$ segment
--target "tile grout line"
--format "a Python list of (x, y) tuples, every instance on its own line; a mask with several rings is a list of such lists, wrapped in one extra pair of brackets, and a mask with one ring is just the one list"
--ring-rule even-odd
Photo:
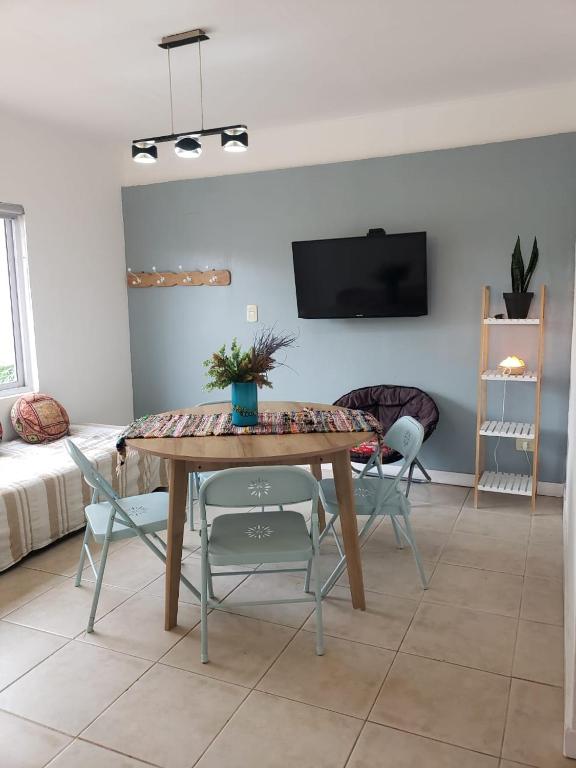
[(351, 758), (361, 737), (365, 730), (368, 722), (365, 718), (358, 732), (342, 765), (342, 768), (346, 768), (349, 764)]
[[(150, 666), (124, 691), (117, 697), (88, 724), (80, 733), (76, 738), (82, 738), (82, 734), (84, 734), (88, 728), (112, 706), (121, 697), (129, 690), (146, 674), (156, 666), (161, 664), (160, 660), (155, 661), (157, 662), (152, 662)], [(254, 689), (243, 686), (238, 686), (248, 691), (246, 696), (236, 709), (232, 712), (230, 716), (223, 725), (222, 727), (215, 736), (210, 742), (210, 744), (205, 748), (207, 749), (220, 734), (230, 720), (236, 713), (248, 698), (250, 694)], [(231, 594), (243, 584), (250, 576), (249, 573), (239, 584), (228, 593), (226, 597)], [(193, 631), (194, 627), (198, 626), (197, 622), (180, 640), (176, 642), (172, 648), (176, 646), (183, 638)], [(150, 582), (148, 584), (144, 585), (136, 592), (133, 594), (138, 594), (148, 586)], [(206, 680), (208, 678), (214, 680), (215, 678), (204, 675), (198, 675)], [(201, 759), (206, 750), (204, 750), (197, 760)], [(198, 674), (187, 670), (181, 670), (183, 671), (187, 671), (191, 674)], [(301, 627), (296, 630), (294, 635), (295, 637)], [(168, 667), (170, 665), (162, 664), (163, 667)], [(303, 624), (309, 618), (307, 616)], [(278, 655), (282, 653), (284, 649), (282, 649)], [(291, 642), (293, 638), (292, 637), (287, 646)], [(219, 681), (216, 677), (217, 682), (223, 682)], [(88, 741), (86, 738), (82, 740)], [(198, 762), (194, 761), (194, 765)], [(191, 552), (188, 557), (192, 555)], [(159, 577), (155, 577), (152, 581), (155, 579)], [(119, 754), (125, 754), (124, 752)], [(284, 626), (283, 624), (279, 626)], [(139, 656), (135, 658), (140, 658)], [(276, 659), (272, 662), (274, 663)], [(236, 683), (232, 685), (237, 685)], [(97, 746), (102, 746), (101, 744)], [(134, 756), (128, 755), (130, 757)]]
[[(424, 600), (426, 590), (421, 590), (421, 592), (416, 609), (400, 642), (391, 663), (368, 712), (365, 723), (369, 721), (370, 716), (373, 711), (377, 701), (380, 696), (382, 691), (400, 651), (402, 645), (409, 630), (412, 625), (417, 614)], [(466, 494), (459, 512), (449, 531), (449, 535), (450, 535), (459, 517), (468, 494)], [(440, 560), (438, 560), (435, 565), (428, 581), (428, 587), (430, 586)], [(351, 754), (347, 761), (349, 761)]]
[[(40, 629), (12, 621), (7, 622), (12, 626), (16, 626), (47, 634), (54, 637), (60, 637), (66, 640), (66, 642), (24, 672), (5, 686), (0, 688), (0, 693), (6, 692), (9, 688), (50, 658), (79, 638), (84, 632), (84, 630), (77, 635), (70, 637), (46, 630)], [(123, 601), (109, 610), (103, 615), (106, 615), (122, 605), (131, 597), (129, 596)], [(2, 618), (0, 622), (5, 620)]]
[(391, 725), (373, 720), (368, 720), (367, 722), (373, 725), (379, 726), (383, 728), (390, 728), (401, 733), (419, 737), (425, 739), (441, 744), (457, 748), (466, 752), (470, 752), (487, 757), (491, 757), (497, 761), (501, 760), (500, 755), (490, 752), (483, 752), (477, 749), (473, 749), (454, 742), (445, 740), (417, 731), (411, 731), (406, 728), (402, 728), (396, 725)]
[[(75, 738), (75, 742), (78, 741), (95, 746), (107, 752), (111, 752), (118, 755), (142, 762), (145, 765), (153, 766), (151, 768), (166, 768), (159, 764), (151, 762), (146, 759), (139, 757), (138, 758), (111, 747), (104, 746), (84, 737), (79, 736)], [(49, 768), (49, 765), (45, 767)]]
[[(442, 745), (451, 747), (485, 757), (489, 757), (499, 762), (502, 758), (498, 755), (492, 753), (484, 752), (478, 750), (470, 747), (465, 747), (460, 744), (444, 740), (431, 735), (407, 730), (396, 725), (392, 725), (386, 724), (372, 720), (367, 720), (367, 724), (370, 724), (380, 728), (390, 729), (400, 733), (418, 737)], [(524, 764), (518, 764), (519, 768), (524, 768)], [(529, 768), (538, 768), (538, 766), (529, 766)]]
[[(394, 595), (390, 594), (391, 597), (395, 597), (400, 599), (409, 600), (416, 603), (417, 605), (416, 609), (404, 633), (401, 641), (397, 650), (395, 651), (392, 649), (384, 649), (390, 651), (394, 653), (394, 658), (387, 672), (383, 682), (375, 698), (376, 701), (385, 682), (387, 678), (391, 668), (396, 659), (399, 652), (402, 644), (409, 630), (422, 603), (426, 601), (423, 600), (423, 593), (417, 600), (404, 596)], [(304, 621), (299, 627), (295, 629), (294, 633), (290, 639), (286, 644), (279, 652), (259, 678), (254, 684), (251, 688), (246, 687), (250, 691), (256, 691), (256, 686), (260, 683), (263, 678), (271, 668), (277, 661), (278, 659), (285, 651), (298, 635), (305, 631), (307, 632), (311, 631), (304, 629), (304, 626), (308, 620), (308, 616)], [(160, 664), (164, 666), (171, 666), (163, 664), (162, 659), (173, 648), (186, 636), (187, 636), (196, 628), (198, 624), (197, 623), (192, 627), (173, 645), (160, 659), (155, 662), (152, 662), (148, 668), (148, 669), (143, 672), (143, 675), (153, 669), (155, 665)], [(102, 618), (121, 606), (128, 600), (132, 597), (146, 589), (149, 584), (145, 584), (135, 591), (128, 595), (126, 599), (121, 603), (108, 611), (100, 618)], [(361, 728), (348, 757), (346, 760), (347, 763), (353, 751), (358, 739), (363, 731), (367, 722), (373, 722), (368, 719), (373, 708), (374, 702), (367, 717), (365, 718), (355, 718), (358, 719), (363, 719), (363, 724), (362, 728)], [(246, 697), (236, 710), (232, 714), (223, 727), (214, 738), (215, 739), (219, 736), (225, 726), (234, 715), (238, 712), (240, 708), (246, 701), (251, 694), (249, 692)], [(139, 680), (142, 675), (138, 679), (133, 682), (128, 688), (99, 714), (96, 719), (99, 717), (111, 706)], [(80, 641), (79, 638), (83, 633), (81, 633), (73, 638), (67, 638), (67, 642), (61, 647), (63, 648), (76, 640)], [(453, 531), (456, 524), (462, 512), (463, 505), (459, 513), (450, 530), (447, 539), (448, 540)], [(341, 638), (352, 642), (371, 647), (375, 647), (380, 648), (380, 646), (371, 646), (371, 644), (363, 643), (360, 641), (354, 640), (350, 640), (347, 638)], [(243, 584), (249, 577), (248, 574), (234, 589), (229, 592), (227, 596), (231, 594)], [(308, 706), (316, 706), (316, 708), (326, 711), (334, 712), (336, 710), (326, 710), (326, 708), (311, 704), (307, 704), (306, 702), (297, 702), (302, 703)], [(51, 591), (54, 587), (50, 587), (49, 589), (35, 596), (32, 600), (33, 600)], [(440, 563), (440, 557), (436, 563), (435, 563), (431, 578)], [(516, 620), (517, 627), (516, 638), (516, 643), (517, 640), (519, 621), (518, 617), (513, 617), (517, 619)], [(58, 649), (43, 660), (43, 661), (49, 658), (56, 653), (62, 649)], [(286, 699), (290, 701), (299, 701), (287, 698), (289, 697), (278, 696), (278, 698)], [(90, 743), (88, 739), (83, 739), (80, 735), (74, 738), (86, 741)], [(371, 536), (382, 523), (382, 520), (373, 530)], [(559, 626), (557, 625), (549, 624), (548, 622), (538, 622), (546, 625), (553, 626)], [(559, 688), (551, 684), (543, 683), (539, 683), (543, 685), (548, 685), (554, 688)], [(500, 674), (498, 673), (488, 672), (487, 670), (478, 670), (483, 671), (489, 674)], [(43, 662), (41, 661), (29, 670), (26, 671), (30, 671)], [(453, 745), (461, 749), (468, 749), (459, 745)], [(121, 587), (116, 587), (113, 585), (109, 585), (116, 589), (125, 589)], [(92, 724), (93, 720), (81, 733), (82, 733)], [(47, 634), (53, 634), (57, 636), (62, 637), (61, 635), (56, 635), (56, 633), (52, 633), (48, 632)], [(337, 713), (349, 717), (354, 717), (350, 715), (344, 715), (344, 713)], [(14, 715), (14, 713), (8, 713), (13, 716), (20, 717), (19, 715)], [(442, 553), (446, 546), (446, 542), (442, 548)], [(18, 608), (22, 607), (31, 601), (28, 601)], [(233, 684), (239, 687), (245, 687), (238, 684)], [(264, 619), (254, 619), (261, 621), (267, 621)], [(35, 628), (31, 628), (37, 631), (46, 631), (44, 630), (38, 630)], [(542, 578), (546, 579), (548, 577), (533, 577), (536, 578)], [(138, 659), (142, 660), (142, 657), (133, 657)], [(257, 691), (259, 693), (267, 693), (264, 691)], [(49, 726), (40, 725), (45, 728), (49, 728)], [(255, 617), (245, 617), (249, 619), (253, 619)], [(269, 695), (277, 696), (277, 694), (266, 694)], [(120, 651), (113, 651), (117, 653), (123, 653)], [(478, 668), (472, 667), (468, 667), (471, 669), (476, 669)], [(554, 579), (548, 579), (551, 581), (557, 581)], [(465, 666), (456, 664), (453, 666)], [(513, 679), (510, 674), (509, 679), (511, 680)], [(424, 738), (432, 738), (428, 736), (424, 736)], [(456, 566), (459, 567), (470, 567), (468, 566)], [(15, 622), (7, 621), (10, 623), (15, 624)], [(275, 622), (268, 622), (274, 624), (278, 624)], [(198, 673), (192, 672), (192, 674), (200, 674)], [(24, 720), (27, 720), (27, 718), (20, 718)], [(441, 743), (451, 743), (449, 742), (440, 742)], [(158, 600), (158, 596), (151, 596), (157, 598)], [(488, 613), (493, 613), (486, 611), (482, 611)], [(278, 625), (284, 627), (287, 625)], [(150, 661), (148, 658), (144, 661)], [(70, 736), (70, 734), (65, 734), (66, 736)], [(418, 654), (409, 654), (414, 655), (418, 656)], [(523, 593), (522, 591), (522, 601), (523, 599)], [(23, 675), (16, 679), (20, 679)], [(214, 679), (218, 680), (218, 678), (210, 678)], [(412, 733), (411, 731), (407, 731), (408, 733)], [(486, 569), (478, 569), (481, 570), (488, 570)], [(52, 574), (55, 575), (62, 575), (60, 574)], [(66, 578), (73, 578), (71, 577), (63, 577)], [(201, 756), (197, 759), (201, 759), (202, 755)], [(24, 675), (28, 673), (25, 671)], [(505, 720), (505, 727), (506, 725), (506, 718)], [(36, 721), (29, 721), (34, 723)], [(61, 585), (54, 585), (56, 586), (62, 586)], [(109, 650), (115, 650), (113, 649), (106, 649)], [(485, 753), (478, 753), (481, 754), (487, 754)], [(501, 615), (500, 613), (495, 615)], [(292, 626), (290, 629), (294, 629)], [(429, 658), (428, 656), (423, 658)], [(7, 687), (13, 684), (11, 683)], [(391, 725), (386, 727), (392, 727)], [(105, 746), (104, 749), (108, 749)], [(125, 754), (120, 752), (119, 754)], [(34, 569), (28, 569), (31, 570), (36, 570)], [(471, 610), (476, 610), (474, 609), (468, 609)], [(453, 663), (451, 662), (445, 662), (448, 663)], [(52, 730), (57, 730), (55, 729), (49, 729)], [(212, 744), (214, 740), (210, 743)], [(465, 499), (463, 503), (465, 503)], [(369, 536), (367, 540), (370, 538)], [(190, 556), (191, 552), (188, 556)], [(446, 605), (450, 605), (449, 603)], [(524, 578), (523, 583), (524, 585)], [(509, 691), (510, 693), (510, 686)], [(504, 730), (503, 733), (504, 736)]]
[(50, 764), (53, 764), (55, 760), (57, 760), (62, 754), (69, 746), (75, 742), (73, 741), (65, 745), (51, 758), (49, 758), (48, 762), (43, 763), (42, 767), (40, 768), (49, 768)]
[[(12, 609), (5, 614), (0, 616), (0, 620), (4, 620), (12, 613), (19, 609), (24, 607), (34, 600), (46, 594), (54, 589), (59, 586), (62, 586), (62, 583), (60, 583), (49, 587), (49, 588), (35, 595), (21, 604), (16, 607), (17, 608)], [(72, 577), (61, 576), (61, 574), (50, 574), (46, 572), (42, 572), (48, 575), (57, 576), (70, 580)], [(20, 567), (24, 567), (19, 564), (15, 564), (14, 568)], [(0, 573), (0, 577), (4, 574)], [(32, 570), (31, 568), (26, 570)], [(40, 572), (39, 570), (34, 572)]]
[[(411, 651), (407, 651), (400, 648), (397, 653), (407, 656), (423, 659), (443, 664), (445, 664), (462, 669), (468, 670), (509, 680), (512, 679), (512, 675), (508, 674), (471, 666), (443, 658), (439, 658), (420, 654)], [(514, 678), (517, 679), (525, 679), (523, 678)], [(559, 687), (555, 686), (551, 685), (551, 687)]]
[[(156, 662), (151, 662), (147, 668), (123, 691), (117, 696), (85, 726), (80, 731), (75, 737), (80, 738), (92, 724), (106, 712), (123, 696), (134, 687), (134, 685), (142, 679), (142, 677), (151, 671), (156, 664)], [(148, 661), (146, 660), (140, 659), (143, 661)]]
[[(66, 638), (65, 637), (66, 641), (63, 645), (56, 649), (31, 667), (5, 686), (0, 688), (0, 693), (7, 691), (11, 686), (20, 680), (26, 675), (31, 672), (54, 655), (74, 641), (74, 638)], [(5, 711), (9, 710), (3, 710), (0, 706), (0, 710)], [(21, 624), (16, 626), (22, 626)]]
[[(110, 589), (116, 590), (116, 591), (128, 593), (125, 599), (102, 614), (97, 621), (99, 621), (117, 608), (124, 604), (136, 594), (122, 588), (112, 587), (109, 585), (103, 585)], [(8, 617), (4, 617), (0, 620), (6, 621), (12, 625), (24, 627), (37, 631), (46, 632), (44, 633), (59, 637), (69, 637), (55, 632), (20, 623), (10, 619)], [(77, 638), (86, 631), (82, 630), (78, 633), (68, 639), (72, 640), (78, 639)], [(41, 597), (44, 595), (40, 595), (37, 597)]]
[[(362, 733), (368, 721), (377, 725), (383, 725), (375, 721), (371, 721), (370, 717), (392, 668), (400, 653), (406, 653), (401, 648), (408, 632), (413, 623), (421, 605), (426, 603), (424, 602), (424, 592), (421, 597), (417, 608), (402, 639), (402, 640), (383, 682), (370, 709), (369, 714), (361, 731)], [(446, 542), (442, 549), (442, 553), (447, 545), (448, 541), (452, 534), (464, 507), (465, 502), (469, 494), (467, 494), (462, 504), (460, 511), (449, 532)], [(481, 672), (485, 670), (478, 670), (475, 668), (469, 668), (462, 665), (453, 664), (452, 662), (443, 661), (440, 663), (448, 663), (454, 666), (458, 666)], [(429, 584), (430, 584), (433, 576), (440, 562), (439, 558), (430, 579)], [(501, 744), (498, 756), (490, 755), (500, 761), (502, 746)], [(444, 744), (450, 744), (450, 742), (444, 742), (437, 739), (431, 739)], [(506, 724), (506, 716), (504, 717), (503, 736)], [(463, 749), (467, 749), (460, 745), (455, 744), (451, 745)], [(429, 736), (425, 736), (416, 733), (415, 735), (425, 738), (430, 738)], [(508, 688), (508, 701), (510, 692), (511, 682)], [(351, 752), (346, 763), (347, 765), (352, 753)], [(488, 753), (476, 752), (479, 754), (490, 754)], [(518, 618), (516, 621), (516, 628), (518, 625)], [(396, 728), (395, 730), (402, 731), (402, 729)], [(419, 656), (416, 654), (405, 654), (410, 655)], [(403, 731), (410, 734), (411, 731)], [(488, 672), (486, 674), (497, 674)], [(507, 676), (500, 675), (502, 678)], [(422, 658), (430, 658), (428, 657), (419, 657)], [(391, 726), (383, 726), (386, 727), (393, 727)]]
[(499, 756), (501, 761), (503, 759), (502, 755), (506, 733), (508, 725), (508, 719), (510, 708), (510, 703), (512, 688), (512, 683), (513, 679), (512, 674), (514, 670), (514, 665), (516, 654), (520, 622), (520, 617), (516, 623), (516, 630), (512, 658), (511, 674), (509, 680), (505, 711), (503, 723), (502, 734), (500, 741), (500, 747)]
[(23, 721), (66, 737), (72, 739), (78, 738), (77, 737), (69, 733), (62, 730), (56, 728), (52, 726), (41, 723), (23, 715), (19, 714), (0, 708), (0, 712), (11, 716)]

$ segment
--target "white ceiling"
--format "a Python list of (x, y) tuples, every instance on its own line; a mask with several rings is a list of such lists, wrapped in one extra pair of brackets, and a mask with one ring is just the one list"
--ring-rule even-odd
[[(36, 119), (64, 124), (122, 141), (169, 131), (166, 52), (156, 46), (160, 37), (200, 26), (213, 38), (203, 45), (205, 112), (207, 126), (244, 122), (258, 136), (273, 128), (345, 118), (576, 81), (576, 2), (569, 0), (316, 0), (0, 0), (0, 108)], [(196, 46), (177, 48), (172, 55), (176, 131), (199, 127)], [(282, 165), (282, 147), (278, 147), (278, 165)]]

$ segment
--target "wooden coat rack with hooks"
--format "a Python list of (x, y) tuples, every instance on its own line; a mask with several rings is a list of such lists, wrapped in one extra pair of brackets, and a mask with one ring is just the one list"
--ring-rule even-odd
[(231, 274), (229, 270), (188, 271), (168, 272), (159, 272), (154, 269), (150, 272), (136, 272), (128, 268), (127, 277), (128, 286), (134, 288), (189, 286), (228, 286), (231, 282)]

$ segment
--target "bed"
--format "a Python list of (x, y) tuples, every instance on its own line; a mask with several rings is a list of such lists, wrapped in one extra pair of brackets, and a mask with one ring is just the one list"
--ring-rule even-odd
[[(0, 571), (7, 569), (32, 551), (40, 549), (54, 541), (84, 526), (84, 506), (89, 502), (90, 490), (83, 481), (79, 471), (68, 456), (63, 440), (34, 446), (17, 439), (0, 445)], [(168, 485), (165, 461), (142, 453), (129, 455), (124, 471), (119, 478), (116, 472), (117, 460), (115, 442), (123, 427), (91, 424), (79, 424), (70, 426), (70, 436), (121, 496), (150, 492)]]

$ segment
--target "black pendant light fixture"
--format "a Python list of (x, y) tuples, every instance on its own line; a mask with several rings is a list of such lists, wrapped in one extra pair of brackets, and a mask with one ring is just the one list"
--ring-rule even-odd
[(200, 135), (190, 136), (184, 136), (176, 141), (174, 146), (176, 155), (180, 157), (189, 158), (198, 157), (202, 152), (202, 146), (200, 142)]
[(158, 153), (157, 148), (153, 141), (140, 141), (132, 143), (132, 157), (135, 162), (144, 163), (152, 163), (156, 162)]
[[(157, 143), (174, 142), (174, 151), (177, 156), (183, 158), (198, 158), (202, 152), (202, 138), (207, 136), (220, 135), (222, 148), (228, 152), (242, 152), (248, 148), (248, 138), (247, 127), (241, 124), (209, 128), (204, 128), (203, 85), (201, 43), (209, 39), (203, 30), (197, 29), (163, 38), (159, 46), (167, 51), (170, 103), (171, 134), (169, 134), (134, 140), (132, 144), (132, 157), (135, 162), (144, 163), (153, 163), (157, 161), (158, 155)], [(196, 130), (177, 133), (174, 130), (172, 78), (170, 51), (174, 48), (190, 44), (198, 44), (198, 61), (200, 96), (201, 128)]]
[(247, 130), (243, 127), (238, 128), (231, 128), (223, 130), (221, 137), (221, 142), (223, 149), (229, 152), (242, 152), (247, 150), (248, 146), (248, 135)]

